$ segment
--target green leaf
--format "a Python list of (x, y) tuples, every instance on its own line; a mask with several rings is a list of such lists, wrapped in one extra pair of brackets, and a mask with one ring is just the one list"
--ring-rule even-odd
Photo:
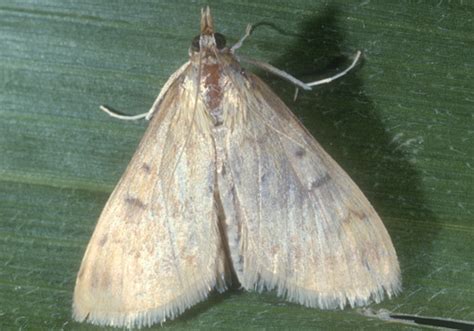
[[(264, 60), (306, 81), (328, 76), (344, 68), (358, 49), (363, 50), (364, 62), (346, 77), (310, 92), (300, 92), (297, 101), (293, 101), (294, 87), (268, 74), (257, 70), (298, 116), (320, 142), (361, 187), (384, 220), (399, 255), (402, 271), (404, 292), (399, 296), (370, 307), (376, 312), (382, 309), (395, 313), (474, 321), (474, 179), (474, 69), (474, 5), (468, 1), (415, 2), (411, 1), (241, 1), (209, 1), (217, 28), (233, 44), (243, 35), (247, 23), (263, 22), (238, 52), (250, 58)], [(0, 5), (0, 329), (93, 329), (91, 325), (71, 321), (72, 292), (80, 261), (102, 207), (129, 161), (146, 127), (146, 122), (125, 122), (110, 118), (97, 108), (104, 103), (131, 115), (147, 111), (167, 78), (187, 59), (187, 50), (193, 37), (198, 34), (200, 9), (207, 1), (61, 1), (3, 0)], [(360, 310), (322, 311), (288, 303), (273, 293), (255, 294), (234, 289), (223, 294), (215, 294), (164, 327), (171, 329), (247, 328), (312, 329), (395, 329), (415, 326), (366, 316)]]

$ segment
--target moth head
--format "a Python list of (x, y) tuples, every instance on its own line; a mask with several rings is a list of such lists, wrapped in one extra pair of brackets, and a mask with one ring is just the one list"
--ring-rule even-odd
[(214, 32), (213, 22), (209, 7), (201, 9), (201, 33), (195, 37), (193, 39), (190, 50), (190, 53), (194, 53), (202, 51), (208, 51), (223, 50), (226, 45), (226, 39), (222, 34)]

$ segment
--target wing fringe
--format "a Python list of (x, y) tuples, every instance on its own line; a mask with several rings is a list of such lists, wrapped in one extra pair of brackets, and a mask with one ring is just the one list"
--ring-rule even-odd
[(276, 276), (274, 273), (261, 269), (251, 274), (246, 273), (245, 278), (241, 280), (243, 284), (251, 284), (249, 286), (242, 285), (248, 290), (254, 290), (258, 292), (269, 291), (275, 290), (278, 296), (283, 298), (291, 302), (297, 303), (308, 307), (324, 309), (342, 309), (348, 305), (352, 308), (357, 307), (364, 306), (370, 303), (377, 303), (381, 302), (386, 294), (390, 298), (397, 295), (401, 292), (401, 280), (398, 274), (392, 272), (392, 278), (374, 288), (363, 291), (357, 290), (349, 290), (326, 294), (300, 287), (292, 284), (281, 277)]
[(107, 326), (133, 328), (137, 328), (148, 327), (154, 324), (163, 322), (173, 319), (197, 303), (205, 300), (215, 287), (220, 293), (226, 290), (225, 280), (223, 274), (221, 279), (214, 279), (210, 278), (202, 281), (198, 284), (194, 284), (186, 289), (173, 301), (155, 308), (143, 311), (119, 312), (104, 312), (87, 310), (81, 311), (75, 303), (73, 306), (73, 319), (79, 322), (87, 321), (92, 324), (103, 326)]

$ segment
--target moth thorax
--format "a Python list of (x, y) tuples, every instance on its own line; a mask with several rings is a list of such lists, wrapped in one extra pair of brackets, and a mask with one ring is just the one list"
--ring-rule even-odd
[(203, 64), (202, 69), (201, 83), (201, 88), (203, 100), (207, 110), (213, 119), (214, 125), (218, 125), (222, 124), (222, 116), (223, 85), (223, 81), (222, 68), (220, 64), (212, 61), (206, 62), (208, 63)]

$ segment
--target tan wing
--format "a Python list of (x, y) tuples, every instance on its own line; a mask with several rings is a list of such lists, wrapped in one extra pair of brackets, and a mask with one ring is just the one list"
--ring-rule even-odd
[(195, 303), (204, 299), (212, 288), (225, 289), (225, 257), (219, 233), (213, 195), (215, 182), (215, 152), (208, 129), (203, 129), (205, 112), (201, 102), (195, 107), (195, 87), (185, 73), (171, 85), (127, 169), (103, 210), (82, 262), (76, 283), (73, 306), (75, 319), (81, 321), (86, 319), (96, 324), (132, 327), (146, 326), (175, 316)]
[(372, 300), (379, 302), (383, 297), (384, 291), (390, 296), (400, 291), (400, 275), (398, 261), (390, 238), (380, 218), (357, 186), (306, 130), (277, 96), (256, 76), (249, 74), (248, 80), (235, 76), (230, 78), (235, 88), (229, 88), (224, 101), (228, 106), (226, 113), (232, 118), (243, 123), (234, 126), (221, 142), (225, 147), (223, 166), (218, 178), (220, 196), (227, 220), (228, 236), (233, 264), (242, 286), (247, 289), (276, 288), (279, 295), (285, 296), (291, 301), (313, 307), (328, 308), (362, 305)]

